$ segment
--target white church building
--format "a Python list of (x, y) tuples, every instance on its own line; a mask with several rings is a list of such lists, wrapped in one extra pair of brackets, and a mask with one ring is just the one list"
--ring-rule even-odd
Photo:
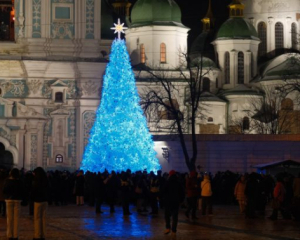
[[(0, 6), (0, 13), (7, 18), (1, 20), (0, 33), (0, 135), (0, 165), (31, 169), (41, 166), (47, 169), (63, 169), (74, 170), (79, 168), (83, 153), (100, 99), (101, 86), (113, 37), (113, 21), (112, 14), (105, 0), (11, 0)], [(260, 133), (257, 129), (252, 127), (251, 115), (253, 111), (251, 102), (263, 100), (265, 88), (275, 93), (278, 87), (286, 83), (284, 72), (292, 61), (298, 57), (297, 53), (287, 53), (298, 51), (298, 32), (300, 20), (300, 2), (295, 0), (280, 1), (276, 0), (263, 1), (259, 0), (233, 0), (228, 9), (230, 17), (219, 29), (214, 29), (215, 35), (210, 34), (213, 28), (213, 14), (210, 7), (203, 19), (203, 32), (195, 41), (190, 50), (191, 57), (195, 59), (203, 54), (208, 64), (205, 66), (209, 71), (203, 84), (203, 89), (208, 97), (211, 109), (205, 118), (197, 120), (200, 154), (198, 162), (209, 171), (225, 170), (234, 164), (230, 162), (226, 163), (225, 150), (231, 149), (236, 154), (234, 170), (249, 171), (250, 165), (269, 161), (260, 154), (250, 153), (253, 148), (260, 152), (268, 150), (252, 145), (261, 140), (273, 146), (270, 139), (263, 140), (258, 134), (248, 138), (245, 133)], [(181, 8), (172, 0), (138, 0), (132, 7), (125, 38), (134, 69), (140, 64), (153, 68), (158, 67), (171, 71), (176, 75), (176, 68), (182, 64), (183, 59), (178, 53), (187, 51), (188, 28), (181, 23)], [(156, 150), (163, 169), (187, 170), (178, 143), (170, 141), (167, 136), (160, 136), (166, 140), (156, 140)], [(288, 143), (279, 137), (275, 140), (280, 146), (287, 145), (279, 154), (275, 151), (271, 158), (292, 158), (297, 155), (297, 138), (293, 135)], [(299, 108), (296, 94), (292, 91), (279, 104), (283, 110), (292, 110), (293, 118), (298, 117)], [(228, 142), (236, 143), (236, 136), (230, 133), (244, 134), (247, 144), (233, 144), (242, 152), (239, 156)], [(209, 35), (214, 37), (207, 43), (213, 50), (213, 54), (205, 55), (205, 51), (199, 53), (199, 47)], [(147, 85), (147, 74), (136, 70), (138, 89)], [(290, 128), (284, 128), (284, 134), (299, 134), (300, 128), (297, 124), (290, 124)], [(183, 83), (179, 95), (183, 98), (178, 107), (183, 105), (185, 91)], [(153, 135), (162, 135), (157, 129), (153, 129), (149, 123)], [(130, 8), (128, 4), (124, 1), (124, 7)]]

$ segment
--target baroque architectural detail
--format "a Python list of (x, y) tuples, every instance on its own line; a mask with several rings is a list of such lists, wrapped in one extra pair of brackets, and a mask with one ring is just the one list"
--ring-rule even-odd
[(46, 38), (43, 46), (43, 49), (46, 55), (47, 56), (52, 55), (51, 49), (51, 45), (53, 40), (52, 38)]
[(74, 55), (75, 57), (79, 57), (82, 50), (83, 45), (81, 39), (72, 39), (72, 43), (74, 44)]
[(84, 139), (84, 143), (83, 147), (85, 148), (86, 144), (87, 145), (90, 133), (90, 131), (94, 123), (96, 115), (94, 111), (87, 111), (83, 113), (83, 125)]
[(12, 134), (11, 134), (3, 128), (1, 126), (0, 129), (0, 136), (6, 139), (10, 144), (12, 146), (16, 147), (16, 135)]
[(21, 96), (25, 93), (24, 89), (25, 87), (23, 82), (21, 81), (4, 80), (0, 81), (0, 86), (2, 90), (2, 96), (6, 95), (4, 94), (10, 92), (12, 95), (16, 97)]
[(39, 89), (42, 85), (42, 81), (37, 79), (31, 79), (33, 80), (28, 80), (27, 84), (30, 92), (34, 94), (36, 94), (39, 90)]
[(37, 164), (37, 149), (38, 141), (37, 143), (38, 138), (36, 134), (31, 134), (31, 153), (30, 164), (30, 168), (32, 169), (36, 168)]
[(74, 109), (70, 110), (69, 124), (70, 124), (69, 128), (70, 130), (69, 135), (71, 139), (70, 138), (71, 146), (71, 163), (72, 167), (76, 167), (76, 133), (76, 111), (77, 110)]
[(88, 81), (82, 85), (82, 90), (83, 94), (87, 95), (91, 95), (99, 92), (99, 87), (97, 83), (91, 80)]
[(74, 24), (72, 23), (70, 23), (58, 22), (54, 24), (53, 22), (52, 27), (52, 37), (58, 39), (73, 39), (73, 36)]
[(87, 0), (86, 5), (86, 38), (93, 39), (94, 37), (94, 0)]
[(41, 0), (33, 0), (33, 6), (32, 4), (33, 12), (33, 18), (32, 22), (33, 26), (32, 31), (32, 37), (35, 38), (40, 38), (41, 36)]

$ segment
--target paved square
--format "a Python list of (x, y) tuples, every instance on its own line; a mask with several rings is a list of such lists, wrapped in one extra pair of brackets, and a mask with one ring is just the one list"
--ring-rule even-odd
[[(280, 219), (276, 221), (272, 221), (263, 217), (252, 219), (246, 219), (238, 211), (238, 206), (214, 206), (214, 216), (201, 216), (198, 212), (199, 218), (197, 221), (186, 220), (184, 214), (184, 210), (181, 210), (179, 218), (178, 231), (176, 236), (164, 235), (165, 226), (162, 209), (157, 216), (152, 216), (148, 214), (138, 214), (133, 206), (131, 208), (132, 215), (124, 217), (123, 216), (121, 207), (116, 207), (116, 213), (110, 214), (107, 206), (102, 207), (103, 214), (96, 215), (93, 207), (83, 206), (68, 205), (66, 206), (49, 206), (48, 211), (47, 235), (46, 240), (80, 240), (84, 239), (88, 240), (99, 239), (159, 239), (206, 240), (210, 239), (223, 240), (237, 239), (237, 240), (268, 239), (285, 240), (300, 239), (300, 222)], [(22, 207), (21, 225), (20, 234), (20, 240), (28, 240), (33, 238), (33, 218), (28, 215), (28, 207)], [(0, 220), (0, 239), (6, 239), (6, 219), (2, 217)], [(270, 214), (271, 209), (269, 207), (266, 215)]]

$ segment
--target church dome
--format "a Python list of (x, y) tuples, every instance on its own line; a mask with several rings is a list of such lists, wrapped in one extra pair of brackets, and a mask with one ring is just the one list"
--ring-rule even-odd
[(135, 27), (151, 25), (176, 25), (183, 26), (181, 22), (181, 11), (177, 3), (173, 0), (138, 0), (134, 5), (131, 12), (131, 27)]
[(260, 76), (258, 80), (262, 81), (269, 80), (275, 80), (290, 79), (299, 78), (300, 72), (299, 68), (300, 62), (299, 58), (300, 54), (298, 53), (287, 53), (279, 56), (267, 62), (260, 67)]
[(259, 40), (257, 32), (252, 24), (248, 21), (243, 18), (239, 17), (234, 17), (229, 19), (224, 23), (223, 23), (219, 30), (217, 34), (217, 39), (250, 39)]

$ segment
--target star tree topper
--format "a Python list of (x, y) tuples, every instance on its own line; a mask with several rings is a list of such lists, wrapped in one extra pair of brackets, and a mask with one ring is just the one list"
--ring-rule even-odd
[(118, 39), (121, 39), (121, 33), (125, 33), (124, 30), (129, 28), (125, 27), (124, 28), (124, 23), (121, 24), (120, 19), (118, 19), (118, 23), (116, 25), (114, 22), (115, 27), (110, 28), (116, 31), (113, 33), (118, 33)]

